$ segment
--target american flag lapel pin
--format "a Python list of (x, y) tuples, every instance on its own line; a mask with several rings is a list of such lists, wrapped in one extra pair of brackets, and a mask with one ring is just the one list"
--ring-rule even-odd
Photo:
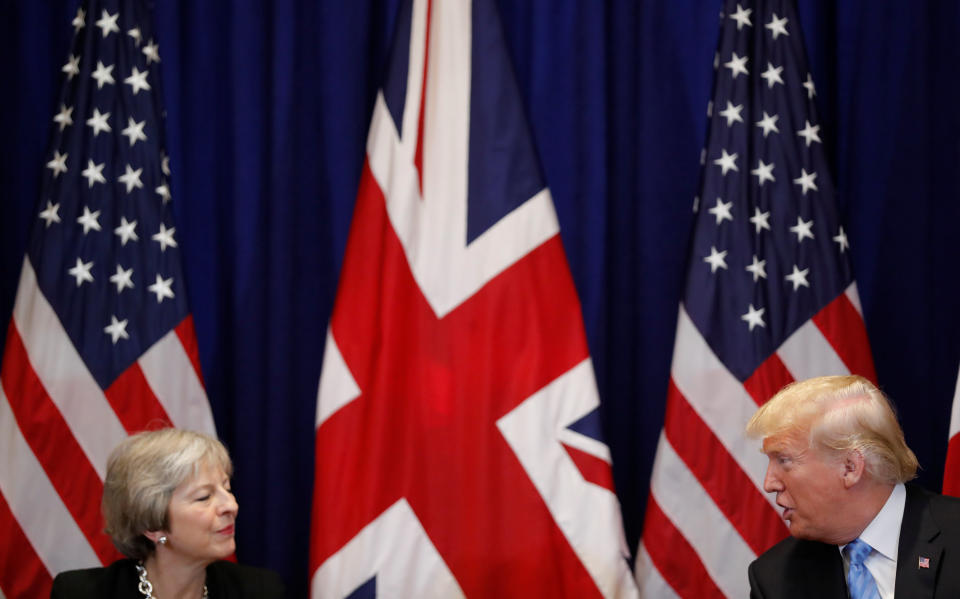
[(923, 569), (929, 569), (930, 565), (930, 558), (926, 557), (919, 557), (918, 564), (918, 568)]

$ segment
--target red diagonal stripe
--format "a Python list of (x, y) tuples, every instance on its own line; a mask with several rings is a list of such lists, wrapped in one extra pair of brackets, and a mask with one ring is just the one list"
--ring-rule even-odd
[(563, 443), (562, 444), (564, 448), (573, 461), (579, 471), (586, 481), (606, 489), (611, 492), (615, 492), (610, 463), (598, 457)]
[(861, 375), (876, 383), (876, 376), (865, 326), (862, 318), (845, 293), (841, 293), (838, 297), (821, 309), (812, 320), (840, 357), (851, 373)]
[(671, 378), (668, 390), (667, 407), (665, 417), (665, 433), (674, 449), (718, 507), (753, 551), (758, 555), (787, 536), (788, 530), (779, 516), (724, 446), (697, 414), (679, 391)]
[(0, 588), (5, 596), (11, 599), (21, 597), (49, 597), (52, 579), (13, 515), (2, 493), (0, 493), (0, 554)]
[(718, 598), (725, 599), (724, 595), (704, 567), (698, 555), (683, 535), (665, 515), (651, 493), (648, 499), (644, 522), (643, 541), (652, 562), (666, 582), (681, 596), (702, 599)]
[(132, 434), (136, 432), (173, 426), (169, 416), (150, 388), (141, 368), (135, 361), (131, 366), (118, 377), (104, 392), (107, 399), (127, 432)]
[(418, 121), (417, 140), (414, 159), (414, 164), (417, 170), (418, 176), (419, 188), (421, 192), (421, 201), (425, 196), (423, 189), (423, 161), (424, 129), (425, 109), (430, 51), (429, 50), (430, 34), (432, 26), (431, 21), (432, 1), (428, 0), (426, 10), (423, 63), (420, 101)]
[(187, 315), (174, 330), (184, 348), (184, 350), (190, 361), (202, 386), (204, 384), (203, 379), (194, 322), (191, 315)]
[(775, 352), (763, 362), (748, 379), (743, 382), (743, 386), (759, 407), (786, 385), (794, 381), (793, 377)]
[(11, 325), (8, 330), (6, 347), (0, 377), (20, 429), (54, 487), (101, 561), (106, 564), (122, 557), (102, 531), (104, 526), (99, 509), (99, 499), (102, 494), (102, 482), (79, 445), (57, 407), (50, 398), (29, 362), (23, 342), (15, 325)]
[(943, 494), (956, 497), (960, 497), (960, 434), (955, 434), (949, 441), (948, 448), (944, 470)]

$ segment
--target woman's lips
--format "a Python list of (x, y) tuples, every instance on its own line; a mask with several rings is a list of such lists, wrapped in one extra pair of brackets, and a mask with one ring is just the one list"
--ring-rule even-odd
[(226, 535), (230, 536), (233, 535), (235, 529), (234, 525), (230, 525), (216, 532), (220, 534)]

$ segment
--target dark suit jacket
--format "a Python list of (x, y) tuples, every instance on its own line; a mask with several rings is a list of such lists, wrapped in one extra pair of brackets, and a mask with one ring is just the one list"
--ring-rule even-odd
[[(921, 599), (960, 597), (960, 500), (931, 493), (915, 485), (906, 485), (906, 501), (900, 535), (895, 590), (896, 598)], [(749, 572), (752, 599), (788, 599), (792, 598), (847, 599), (848, 595), (841, 556), (837, 546), (789, 537), (766, 552), (750, 565)], [(929, 558), (929, 568), (919, 568), (919, 558)]]
[[(108, 567), (69, 571), (58, 574), (54, 580), (50, 599), (143, 599), (138, 590), (138, 577), (134, 560), (125, 559), (116, 561)], [(271, 599), (284, 597), (284, 587), (278, 575), (273, 571), (240, 565), (225, 561), (218, 561), (207, 566), (207, 583), (210, 599), (244, 598)]]

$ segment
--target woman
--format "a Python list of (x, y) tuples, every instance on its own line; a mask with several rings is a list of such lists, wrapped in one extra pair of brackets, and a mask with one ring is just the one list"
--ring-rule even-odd
[(108, 461), (102, 504), (107, 533), (119, 551), (131, 559), (118, 560), (106, 568), (95, 568), (61, 573), (54, 580), (51, 598), (139, 599), (145, 597), (164, 599), (247, 597), (266, 598), (283, 596), (282, 584), (276, 573), (223, 561), (235, 551), (234, 528), (238, 507), (230, 488), (232, 464), (224, 446), (216, 439), (197, 433), (174, 428), (136, 434), (123, 441), (112, 453)]

